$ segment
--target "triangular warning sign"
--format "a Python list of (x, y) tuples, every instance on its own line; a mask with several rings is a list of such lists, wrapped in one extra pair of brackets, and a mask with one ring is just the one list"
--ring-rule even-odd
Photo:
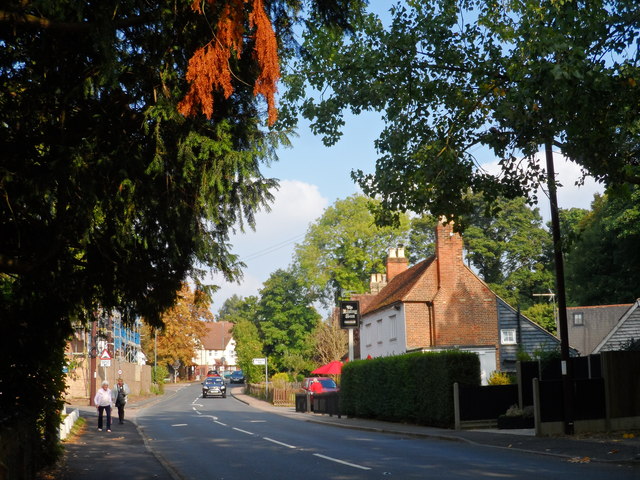
[(106, 349), (104, 349), (100, 355), (100, 359), (103, 360), (110, 360), (111, 358), (111, 356), (108, 350)]

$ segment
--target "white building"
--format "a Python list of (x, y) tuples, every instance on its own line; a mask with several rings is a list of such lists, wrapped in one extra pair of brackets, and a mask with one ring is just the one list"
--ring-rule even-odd
[(233, 371), (237, 369), (237, 357), (235, 349), (235, 341), (232, 336), (231, 332), (233, 324), (230, 322), (205, 322), (207, 330), (203, 338), (199, 340), (193, 363), (196, 367), (193, 373), (195, 375), (205, 376), (209, 370), (216, 370), (221, 374), (226, 371)]

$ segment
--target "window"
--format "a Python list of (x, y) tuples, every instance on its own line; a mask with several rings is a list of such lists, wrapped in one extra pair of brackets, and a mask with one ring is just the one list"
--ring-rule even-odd
[(578, 326), (583, 326), (584, 324), (583, 317), (583, 313), (581, 312), (579, 313), (573, 313), (573, 325)]
[(517, 343), (516, 336), (516, 329), (503, 329), (499, 332), (501, 332), (501, 344), (506, 345), (512, 345)]
[(383, 330), (382, 319), (378, 319), (380, 320), (377, 320), (377, 333), (376, 331), (377, 337), (377, 342), (378, 344), (382, 344), (383, 342)]
[(365, 325), (365, 329), (364, 333), (365, 343), (368, 348), (369, 346), (370, 348), (372, 339), (371, 338), (371, 323), (369, 323)]
[(395, 315), (393, 315), (389, 317), (390, 338), (391, 342), (397, 339), (397, 320)]

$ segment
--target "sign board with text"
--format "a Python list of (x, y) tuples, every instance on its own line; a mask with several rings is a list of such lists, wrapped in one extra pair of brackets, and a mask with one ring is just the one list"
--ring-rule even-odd
[(359, 326), (360, 318), (359, 301), (341, 301), (339, 306), (340, 310), (340, 324), (341, 328), (358, 328)]
[(266, 358), (253, 358), (253, 365), (266, 365)]

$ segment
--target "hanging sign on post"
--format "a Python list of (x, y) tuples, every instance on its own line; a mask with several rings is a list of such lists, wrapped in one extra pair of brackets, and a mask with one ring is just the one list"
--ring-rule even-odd
[(346, 328), (350, 329), (359, 327), (360, 315), (359, 305), (359, 301), (340, 301), (340, 324), (341, 328), (345, 329)]

